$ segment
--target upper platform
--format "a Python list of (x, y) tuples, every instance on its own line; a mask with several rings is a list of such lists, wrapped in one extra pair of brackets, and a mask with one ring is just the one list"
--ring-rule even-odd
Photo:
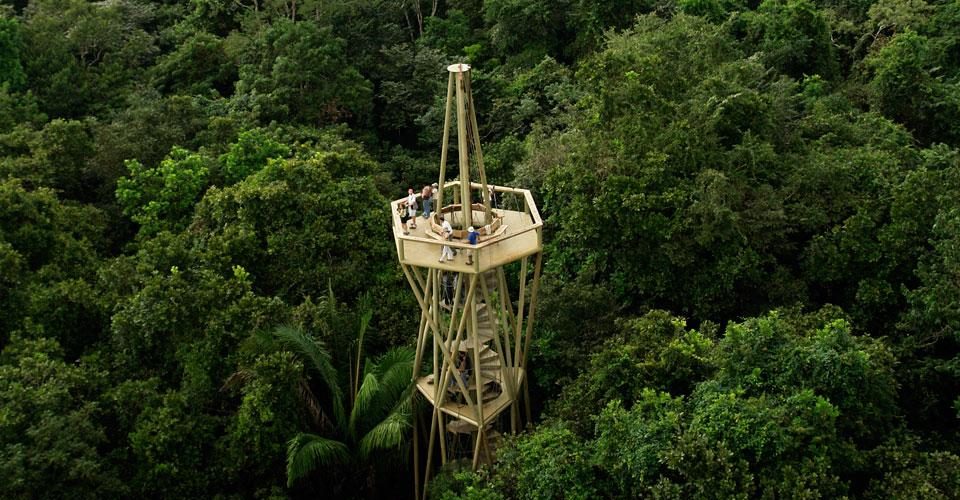
[[(485, 227), (490, 230), (490, 234), (482, 234), (477, 245), (470, 245), (465, 238), (460, 239), (464, 228), (458, 228), (454, 219), (459, 210), (446, 214), (454, 225), (454, 238), (445, 242), (438, 230), (418, 212), (416, 228), (409, 228), (410, 235), (404, 235), (397, 208), (406, 198), (391, 201), (392, 227), (400, 263), (408, 265), (469, 273), (481, 273), (540, 252), (542, 248), (542, 231), (543, 223), (531, 193), (527, 190), (500, 186), (491, 187), (500, 199), (499, 208), (492, 208), (494, 219), (499, 218), (499, 222), (486, 223), (483, 212), (474, 209), (474, 226), (479, 229)], [(454, 260), (440, 263), (441, 249), (445, 244), (459, 251)], [(443, 190), (456, 192), (459, 188), (459, 181), (445, 182)], [(473, 251), (473, 264), (467, 265), (469, 251)], [(482, 189), (481, 184), (471, 183), (471, 189)], [(454, 204), (446, 204), (448, 208)]]

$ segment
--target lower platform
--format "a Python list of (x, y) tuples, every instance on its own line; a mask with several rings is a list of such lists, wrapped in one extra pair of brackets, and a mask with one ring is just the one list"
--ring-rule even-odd
[[(451, 399), (448, 394), (443, 404), (438, 408), (445, 414), (457, 418), (479, 428), (479, 419), (475, 407), (465, 403), (460, 403)], [(516, 400), (516, 394), (510, 394), (505, 389), (499, 396), (483, 403), (482, 408), (483, 420), (488, 423), (497, 417)], [(433, 380), (433, 375), (418, 378), (416, 385), (417, 389), (431, 404), (435, 405), (435, 396), (439, 394)], [(513, 387), (518, 388), (522, 384), (525, 374), (523, 368), (503, 368), (501, 380), (508, 380), (511, 375), (516, 383)]]

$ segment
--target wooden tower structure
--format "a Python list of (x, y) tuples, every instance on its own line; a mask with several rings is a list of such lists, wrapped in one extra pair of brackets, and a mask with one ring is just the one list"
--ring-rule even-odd
[[(447, 67), (449, 73), (438, 186), (433, 198), (435, 209), (427, 221), (417, 216), (417, 227), (404, 234), (399, 214), (406, 199), (392, 201), (393, 231), (400, 264), (421, 309), (413, 377), (417, 390), (413, 397), (423, 397), (432, 409), (426, 453), (423, 496), (439, 451), (439, 464), (467, 458), (475, 469), (481, 462), (491, 463), (498, 425), (504, 431), (508, 417), (511, 432), (517, 432), (520, 420), (520, 401), (526, 401), (526, 420), (531, 419), (526, 385), (527, 361), (536, 307), (542, 260), (542, 220), (529, 190), (487, 184), (470, 82), (470, 65), (456, 64)], [(455, 108), (458, 166), (454, 180), (447, 169), (452, 112)], [(453, 260), (439, 262), (443, 245), (458, 251)], [(469, 243), (466, 230), (472, 225), (480, 235), (475, 245)], [(414, 461), (420, 464), (417, 425), (414, 426)], [(452, 226), (452, 234), (445, 240), (444, 219)], [(415, 468), (417, 494), (420, 490), (419, 464)], [(504, 267), (516, 263), (506, 273)]]

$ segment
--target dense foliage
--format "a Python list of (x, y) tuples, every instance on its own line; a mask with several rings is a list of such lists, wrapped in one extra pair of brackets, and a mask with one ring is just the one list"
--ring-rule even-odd
[(488, 175), (493, 182), (532, 188), (546, 218), (546, 268), (531, 363), (535, 418), (527, 432), (500, 443), (496, 465), (476, 473), (445, 469), (429, 486), (435, 498), (782, 497), (957, 498), (960, 490), (960, 4), (941, 0), (764, 0), (756, 3), (727, 0), (411, 0), (194, 0), (15, 0), (0, 6), (0, 498), (396, 496), (413, 490), (409, 444), (417, 408), (406, 395), (418, 310), (394, 261), (387, 200), (436, 179), (447, 63), (470, 62)]

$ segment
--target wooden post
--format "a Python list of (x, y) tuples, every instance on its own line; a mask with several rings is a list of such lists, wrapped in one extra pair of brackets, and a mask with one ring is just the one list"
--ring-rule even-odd
[[(416, 407), (414, 404), (413, 440), (413, 465), (412, 470), (413, 470), (415, 493), (413, 499), (419, 498), (420, 494), (419, 467), (419, 435), (418, 431), (419, 423), (419, 415), (416, 411)], [(415, 392), (413, 397), (416, 397)]]
[(482, 194), (482, 198), (485, 212), (485, 220), (484, 224), (488, 224), (492, 223), (491, 203), (489, 190), (484, 167), (483, 156), (475, 110), (472, 95), (472, 91), (469, 73), (465, 76), (466, 95), (468, 100), (468, 106), (467, 110), (472, 131), (472, 138), (475, 149)]
[(472, 225), (472, 198), (470, 194), (470, 182), (469, 163), (466, 125), (467, 121), (464, 92), (465, 94), (464, 81), (470, 66), (464, 65), (455, 65), (460, 67), (459, 71), (455, 73), (456, 79), (457, 112), (459, 163), (460, 173), (459, 177), (460, 185), (460, 200), (463, 219), (463, 230)]
[(532, 422), (532, 415), (529, 394), (529, 378), (526, 374), (526, 364), (533, 327), (535, 313), (538, 297), (539, 281), (542, 264), (542, 251), (537, 254), (531, 298), (530, 311), (526, 326), (526, 332), (524, 340), (523, 353), (521, 361), (524, 372), (525, 404), (527, 422)]
[[(414, 366), (414, 370), (412, 376), (413, 381), (416, 381), (417, 376), (419, 373), (422, 360), (422, 352), (425, 345), (427, 324), (429, 326), (429, 321), (427, 317), (432, 311), (421, 309), (421, 316), (420, 327), (418, 330)], [(431, 281), (428, 285), (425, 294), (430, 292)], [(435, 271), (431, 270), (431, 274)]]
[(436, 206), (436, 211), (439, 213), (442, 207), (443, 193), (445, 182), (446, 166), (449, 144), (449, 135), (452, 101), (455, 77), (452, 71), (449, 75), (444, 118), (443, 139), (441, 152), (439, 186), (438, 192), (435, 200)]
[(426, 500), (429, 480), (432, 469), (432, 458), (436, 433), (436, 426), (438, 419), (439, 408), (436, 405), (432, 414), (430, 436), (428, 442), (427, 455), (427, 459), (425, 471), (423, 492), (422, 496), (422, 500)]
[(441, 466), (446, 465), (447, 461), (446, 436), (446, 418), (442, 410), (439, 414), (439, 423), (441, 431), (440, 434), (440, 446)]
[(509, 290), (506, 280), (504, 271), (502, 267), (497, 269), (497, 275), (500, 291), (501, 307), (503, 311), (506, 311), (508, 320), (504, 325), (504, 331), (505, 349), (507, 357), (507, 364), (512, 367), (515, 366), (512, 351), (512, 335), (517, 327), (517, 320), (513, 308), (512, 301), (509, 300)]
[(527, 279), (526, 275), (528, 258), (524, 256), (521, 261), (521, 265), (519, 289), (519, 298), (514, 347), (514, 358), (517, 362), (518, 367), (525, 368), (524, 364), (520, 362), (521, 358), (522, 338), (521, 334), (522, 330), (524, 316), (525, 296), (525, 287)]

